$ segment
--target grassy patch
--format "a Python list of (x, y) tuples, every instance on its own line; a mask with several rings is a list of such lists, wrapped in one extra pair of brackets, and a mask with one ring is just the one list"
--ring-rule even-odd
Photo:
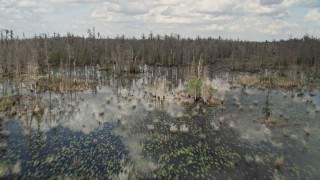
[(42, 91), (47, 91), (45, 90), (63, 93), (64, 92), (77, 92), (87, 90), (91, 88), (96, 85), (96, 82), (94, 81), (88, 81), (77, 79), (65, 79), (58, 77), (51, 77), (47, 79), (41, 79), (39, 82), (38, 86), (41, 92)]
[(238, 81), (238, 83), (245, 86), (254, 87), (261, 87), (280, 88), (289, 88), (287, 89), (299, 87), (305, 85), (299, 81), (294, 81), (290, 79), (282, 77), (270, 77), (252, 76), (243, 76), (245, 77), (241, 77)]

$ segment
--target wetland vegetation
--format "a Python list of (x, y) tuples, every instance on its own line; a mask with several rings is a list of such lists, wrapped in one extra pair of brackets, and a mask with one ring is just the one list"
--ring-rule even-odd
[(88, 37), (76, 37), (69, 33), (65, 37), (55, 33), (51, 38), (45, 34), (37, 35), (31, 39), (15, 37), (11, 30), (1, 34), (0, 59), (0, 178), (10, 179), (55, 178), (87, 179), (91, 178), (106, 179), (293, 179), (316, 179), (320, 177), (320, 136), (318, 132), (320, 128), (319, 51), (320, 40), (312, 37), (306, 36), (301, 39), (290, 39), (285, 41), (263, 42), (253, 42), (207, 38), (186, 39), (176, 35), (142, 35), (141, 39), (121, 37), (111, 38), (103, 38), (93, 29), (88, 29)]

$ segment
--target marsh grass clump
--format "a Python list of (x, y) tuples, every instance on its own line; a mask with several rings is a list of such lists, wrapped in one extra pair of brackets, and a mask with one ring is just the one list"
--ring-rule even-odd
[(175, 125), (171, 124), (170, 127), (170, 132), (175, 133), (179, 130), (178, 129)]
[(21, 161), (18, 161), (13, 165), (12, 169), (12, 173), (15, 175), (19, 174), (21, 171)]
[(214, 121), (213, 120), (210, 124), (214, 129), (215, 131), (219, 131), (220, 129), (221, 123)]
[(43, 78), (38, 81), (38, 87), (40, 90), (41, 91), (46, 91), (46, 90), (50, 91), (63, 93), (66, 92), (77, 92), (87, 90), (95, 86), (96, 86), (97, 82), (95, 81), (87, 81), (79, 79), (65, 79), (60, 77), (52, 76), (47, 79), (45, 79)]
[[(4, 142), (0, 142), (0, 150), (2, 151), (6, 151), (8, 145), (7, 142), (3, 141)], [(1, 177), (1, 176), (0, 175), (0, 177)]]
[(264, 124), (267, 126), (270, 126), (276, 124), (278, 121), (275, 116), (268, 116), (270, 117), (266, 117), (264, 120)]
[(305, 133), (306, 136), (310, 136), (311, 131), (311, 127), (310, 129), (309, 125), (308, 125), (303, 128), (303, 129)]
[(45, 163), (47, 166), (51, 166), (55, 159), (55, 156), (51, 154), (52, 155), (50, 155), (45, 159)]
[(205, 133), (201, 133), (200, 135), (199, 133), (199, 138), (203, 140), (206, 139), (206, 134)]
[(117, 175), (113, 177), (113, 179), (118, 180), (124, 180), (131, 179), (130, 177), (129, 179), (130, 175), (131, 170), (132, 172), (133, 166), (130, 164), (126, 164), (128, 165), (125, 165), (121, 171)]
[(214, 137), (214, 143), (216, 144), (220, 144), (221, 140), (221, 138), (220, 137), (216, 137), (215, 139)]
[(251, 87), (266, 88), (275, 88), (290, 89), (294, 88), (301, 87), (304, 85), (303, 83), (299, 81), (295, 81), (288, 78), (282, 77), (272, 77), (254, 76), (242, 76), (237, 82), (242, 85), (245, 86)]
[(244, 157), (244, 159), (247, 165), (251, 165), (255, 160), (251, 155), (246, 154)]
[(0, 98), (0, 113), (4, 113), (6, 115), (10, 116), (16, 114), (14, 113), (16, 110), (16, 102), (18, 101), (18, 97), (9, 95), (5, 95), (5, 96)]
[(189, 132), (189, 128), (184, 124), (180, 127), (180, 132), (185, 133)]
[(280, 169), (284, 166), (284, 157), (283, 156), (279, 156), (281, 157), (277, 157), (274, 161), (274, 164), (275, 168)]
[(156, 129), (155, 128), (153, 124), (150, 124), (146, 125), (147, 129), (152, 131), (152, 130)]
[(6, 162), (1, 162), (0, 165), (0, 177), (1, 179), (5, 177), (9, 172), (10, 168), (9, 170), (9, 164)]
[(32, 114), (37, 117), (41, 117), (44, 113), (44, 110), (40, 105), (36, 104), (33, 109)]
[(243, 76), (245, 77), (241, 77), (238, 81), (238, 83), (240, 83), (242, 85), (250, 87), (254, 86), (258, 86), (261, 82), (260, 83), (260, 78), (257, 76)]
[(254, 158), (254, 160), (257, 165), (260, 165), (264, 164), (264, 161), (262, 157), (258, 155), (255, 155)]

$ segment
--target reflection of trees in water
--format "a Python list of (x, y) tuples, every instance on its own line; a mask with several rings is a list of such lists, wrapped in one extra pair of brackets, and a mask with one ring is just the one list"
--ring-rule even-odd
[(263, 108), (263, 116), (264, 120), (263, 118), (265, 124), (268, 125), (268, 120), (271, 115), (270, 103), (269, 96), (271, 91), (270, 87), (267, 92), (267, 94), (265, 104)]
[(2, 118), (0, 116), (0, 154), (1, 152), (1, 151), (5, 151), (7, 147), (7, 141), (9, 136), (9, 132), (7, 131), (5, 131), (4, 123)]

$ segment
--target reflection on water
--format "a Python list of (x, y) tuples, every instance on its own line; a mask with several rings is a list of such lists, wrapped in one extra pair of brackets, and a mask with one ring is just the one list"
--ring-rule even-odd
[(93, 68), (86, 67), (84, 71), (78, 70), (75, 74), (82, 78), (98, 80), (97, 92), (90, 90), (84, 92), (59, 94), (48, 92), (41, 94), (41, 103), (44, 108), (43, 117), (33, 117), (31, 113), (17, 116), (15, 120), (3, 121), (1, 126), (0, 143), (1, 154), (0, 177), (12, 178), (16, 176), (28, 178), (35, 177), (46, 178), (56, 176), (77, 178), (100, 177), (126, 178), (128, 175), (143, 178), (172, 178), (177, 177), (188, 178), (225, 178), (230, 177), (273, 178), (277, 177), (300, 178), (304, 177), (315, 178), (320, 176), (316, 168), (320, 166), (320, 141), (318, 132), (320, 127), (320, 90), (281, 90), (248, 88), (229, 83), (237, 77), (229, 74), (213, 74), (206, 82), (219, 90), (215, 95), (222, 103), (217, 107), (185, 106), (175, 100), (174, 96), (178, 91), (183, 91), (188, 71), (180, 68), (169, 68), (149, 67), (147, 73), (128, 78), (109, 73), (97, 71)]

